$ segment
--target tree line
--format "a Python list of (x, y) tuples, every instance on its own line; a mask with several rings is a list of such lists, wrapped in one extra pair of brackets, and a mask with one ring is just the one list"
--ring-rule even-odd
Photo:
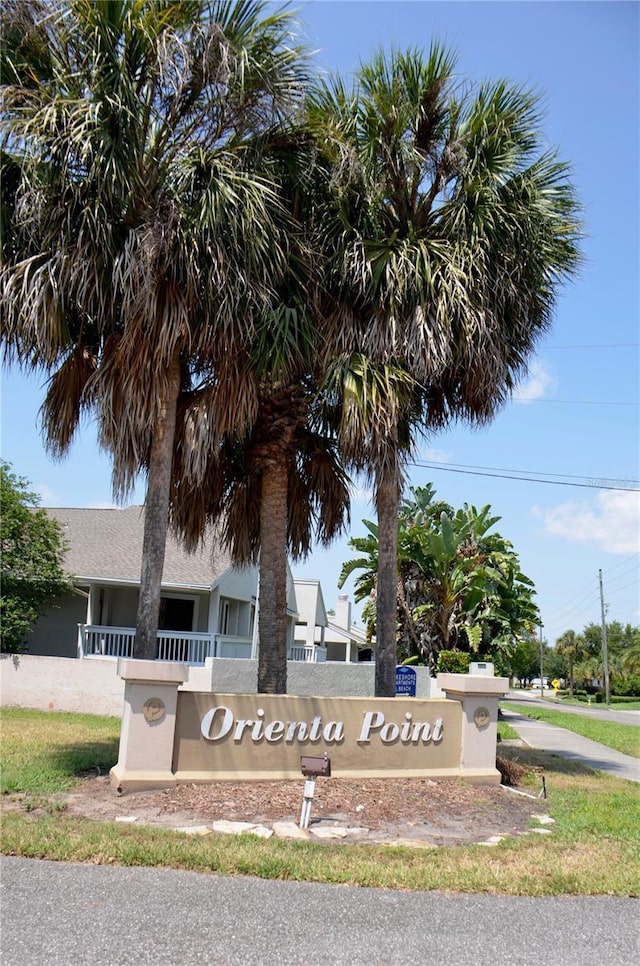
[(454, 54), (436, 41), (427, 50), (379, 51), (349, 79), (318, 77), (307, 51), (296, 42), (292, 13), (259, 2), (199, 0), (10, 0), (4, 5), (1, 56), (1, 238), (2, 342), (5, 362), (44, 371), (49, 379), (41, 413), (44, 438), (53, 456), (66, 453), (85, 413), (96, 418), (100, 444), (112, 458), (114, 497), (124, 499), (141, 473), (146, 480), (144, 546), (134, 654), (155, 658), (164, 547), (169, 526), (188, 547), (196, 547), (209, 527), (216, 524), (236, 563), (259, 562), (260, 582), (258, 690), (286, 693), (286, 559), (304, 557), (313, 542), (328, 543), (349, 521), (349, 475), (363, 471), (373, 483), (378, 545), (376, 589), (376, 695), (395, 694), (398, 521), (406, 461), (419, 434), (431, 434), (455, 420), (485, 424), (508, 397), (541, 335), (549, 328), (561, 285), (573, 276), (580, 261), (580, 214), (568, 167), (546, 144), (538, 98), (524, 87), (501, 80), (473, 85), (461, 79)]

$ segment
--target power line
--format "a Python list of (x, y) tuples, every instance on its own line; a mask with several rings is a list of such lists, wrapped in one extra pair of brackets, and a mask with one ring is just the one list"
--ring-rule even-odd
[(596, 483), (588, 483), (570, 482), (566, 480), (520, 475), (511, 475), (515, 473), (525, 474), (528, 471), (492, 472), (485, 472), (478, 470), (456, 468), (452, 465), (447, 465), (418, 460), (408, 460), (409, 464), (422, 468), (433, 469), (465, 475), (472, 475), (529, 482), (544, 483), (554, 485), (606, 490), (637, 492), (640, 488), (635, 486), (603, 485), (603, 480)]
[(587, 586), (571, 598), (564, 604), (550, 612), (547, 616), (552, 616), (556, 614), (567, 613), (580, 609), (582, 611), (587, 602), (586, 598), (596, 592), (596, 587)]
[(588, 477), (584, 474), (575, 474), (555, 473), (547, 471), (533, 471), (472, 464), (464, 464), (450, 463), (442, 464), (437, 461), (424, 460), (423, 462), (438, 466), (444, 465), (450, 467), (478, 470), (484, 470), (494, 472), (515, 473), (564, 479), (589, 480), (592, 486), (597, 486), (601, 483), (637, 483), (640, 487), (640, 480), (628, 478), (615, 480), (614, 478)]
[(640, 343), (619, 343), (617, 344), (553, 344), (543, 347), (546, 349), (593, 349), (616, 348), (635, 348), (640, 346)]
[(607, 591), (608, 595), (616, 594), (620, 592), (638, 584), (638, 580), (635, 580), (621, 587), (614, 588), (610, 594), (609, 586), (607, 586)]
[(622, 566), (629, 562), (633, 559), (639, 555), (640, 551), (638, 551), (625, 558), (621, 561), (603, 572), (606, 576), (607, 575)]
[(612, 578), (607, 580), (607, 587), (610, 587), (615, 584), (618, 580), (623, 579), (630, 574), (634, 573), (638, 576), (638, 571), (637, 567), (632, 567), (632, 568), (619, 574)]
[(552, 398), (546, 398), (524, 399), (514, 394), (513, 401), (525, 403), (545, 403), (560, 404), (577, 405), (610, 406), (638, 407), (640, 403), (635, 402), (613, 401), (577, 400), (568, 400)]

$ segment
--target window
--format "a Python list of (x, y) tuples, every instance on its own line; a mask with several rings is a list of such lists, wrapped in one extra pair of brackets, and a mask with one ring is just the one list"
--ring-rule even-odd
[(219, 622), (219, 633), (226, 635), (229, 633), (230, 607), (230, 602), (227, 600), (222, 600), (220, 605)]
[(173, 597), (162, 597), (160, 605), (159, 622), (159, 629), (166, 630), (190, 632), (193, 630), (194, 606), (194, 600), (192, 599)]

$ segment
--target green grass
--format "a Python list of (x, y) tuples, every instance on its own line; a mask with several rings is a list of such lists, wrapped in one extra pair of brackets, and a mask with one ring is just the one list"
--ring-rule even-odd
[[(556, 701), (560, 705), (566, 705), (583, 707), (605, 708), (606, 705), (596, 702), (594, 698), (590, 703), (587, 701), (581, 700), (567, 696), (556, 699), (552, 697), (544, 700)], [(617, 701), (612, 697), (609, 707), (610, 710), (620, 711), (631, 710), (640, 710), (640, 699), (624, 701)]]
[(503, 741), (508, 740), (515, 740), (519, 738), (517, 731), (510, 725), (506, 721), (500, 720), (497, 725), (497, 730), (498, 738)]
[[(540, 783), (540, 767), (544, 767), (549, 800), (531, 802), (532, 813), (546, 811), (556, 820), (552, 834), (513, 837), (490, 849), (478, 845), (417, 849), (376, 845), (333, 845), (258, 839), (252, 836), (223, 836), (191, 837), (167, 830), (75, 819), (53, 809), (26, 813), (18, 807), (25, 792), (45, 796), (68, 788), (80, 772), (114, 763), (117, 749), (118, 720), (51, 713), (13, 711), (2, 714), (2, 738), (6, 757), (11, 762), (12, 794), (5, 795), (1, 849), (6, 854), (80, 862), (179, 868), (201, 872), (382, 887), (400, 890), (435, 890), (533, 896), (571, 894), (637, 895), (640, 876), (640, 787), (569, 761), (527, 748), (506, 747), (499, 752), (530, 769), (530, 791), (536, 794)], [(36, 769), (26, 756), (40, 762)]]
[(44, 795), (71, 787), (77, 775), (91, 771), (103, 773), (111, 768), (117, 760), (120, 725), (120, 719), (64, 713), (51, 713), (18, 709), (1, 709), (0, 718), (3, 751), (0, 793), (19, 792), (38, 795)]
[(529, 704), (516, 704), (511, 702), (505, 705), (505, 710), (511, 710), (519, 714), (555, 725), (598, 742), (625, 754), (640, 758), (640, 727), (570, 713), (553, 710)]

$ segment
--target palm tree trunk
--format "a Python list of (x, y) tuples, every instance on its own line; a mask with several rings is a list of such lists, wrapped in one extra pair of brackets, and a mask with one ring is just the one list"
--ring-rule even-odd
[(288, 474), (286, 462), (282, 460), (267, 460), (264, 465), (262, 477), (260, 575), (258, 693), (286, 694), (287, 684), (287, 566)]
[(376, 648), (375, 697), (394, 697), (396, 692), (395, 680), (397, 653), (396, 631), (397, 621), (397, 582), (398, 578), (397, 545), (398, 513), (400, 493), (398, 474), (391, 468), (384, 467), (378, 473), (376, 483), (376, 505), (378, 521), (378, 547), (379, 553), (376, 608)]
[(167, 377), (167, 392), (153, 431), (150, 455), (146, 498), (139, 600), (136, 621), (135, 658), (153, 660), (157, 658), (158, 648), (158, 627), (162, 579), (168, 523), (168, 514), (177, 404), (180, 386), (180, 352), (176, 348)]
[(572, 656), (569, 659), (569, 688), (570, 696), (573, 697), (574, 691), (574, 662)]

